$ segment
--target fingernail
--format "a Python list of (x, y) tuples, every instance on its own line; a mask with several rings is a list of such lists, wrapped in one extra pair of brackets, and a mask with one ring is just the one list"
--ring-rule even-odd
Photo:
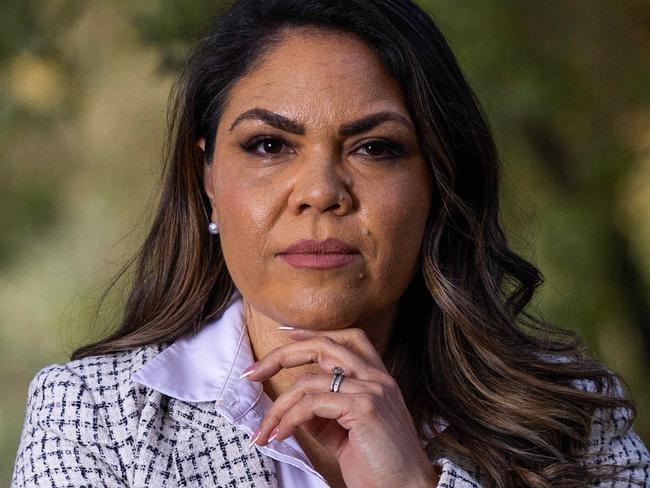
[(260, 434), (260, 429), (259, 429), (257, 430), (256, 430), (248, 446), (247, 445), (247, 450), (249, 450), (258, 438)]
[(274, 440), (277, 436), (279, 432), (279, 426), (276, 426), (273, 431), (272, 431), (270, 436), (268, 439), (268, 443), (269, 443)]
[(256, 369), (259, 363), (255, 362), (252, 364), (247, 368), (244, 371), (240, 376), (239, 379), (241, 379), (253, 373)]
[(279, 326), (278, 329), (281, 330), (292, 330), (295, 328), (291, 326)]

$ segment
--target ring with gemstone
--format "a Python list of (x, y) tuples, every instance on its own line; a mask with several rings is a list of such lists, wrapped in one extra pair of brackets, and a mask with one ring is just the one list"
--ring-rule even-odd
[(331, 370), (334, 376), (333, 377), (330, 389), (331, 392), (338, 392), (342, 381), (345, 376), (342, 367), (336, 366)]

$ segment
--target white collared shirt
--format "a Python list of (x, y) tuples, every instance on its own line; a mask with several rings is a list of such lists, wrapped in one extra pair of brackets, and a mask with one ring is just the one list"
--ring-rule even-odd
[[(257, 429), (273, 402), (263, 390), (262, 383), (238, 378), (254, 359), (243, 315), (243, 301), (238, 291), (235, 296), (220, 318), (203, 326), (195, 335), (187, 334), (177, 340), (132, 375), (131, 379), (171, 397), (188, 402), (199, 402), (214, 401), (218, 412), (236, 427), (251, 436)], [(283, 440), (274, 440), (264, 446), (252, 446), (275, 460), (278, 488), (329, 488), (328, 482), (315, 469), (293, 435)], [(447, 427), (443, 419), (439, 431)]]

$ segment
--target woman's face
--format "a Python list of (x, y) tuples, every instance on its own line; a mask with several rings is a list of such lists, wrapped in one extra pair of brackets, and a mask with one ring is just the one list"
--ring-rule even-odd
[[(212, 203), (212, 220), (218, 222), (225, 261), (233, 280), (245, 299), (258, 311), (280, 323), (319, 329), (340, 328), (373, 321), (394, 311), (401, 296), (414, 275), (430, 205), (432, 188), (429, 168), (420, 151), (413, 122), (404, 103), (402, 91), (367, 46), (352, 35), (311, 29), (290, 31), (255, 70), (244, 76), (232, 89), (217, 131), (212, 166), (205, 165), (204, 184)], [(318, 258), (294, 256), (294, 264), (280, 254), (297, 240), (338, 238), (359, 251), (346, 264), (323, 268), (308, 265), (327, 261)]]

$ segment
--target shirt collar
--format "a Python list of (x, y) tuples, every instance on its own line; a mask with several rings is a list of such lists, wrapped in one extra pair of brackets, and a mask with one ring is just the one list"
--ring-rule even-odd
[[(187, 334), (178, 339), (138, 370), (130, 376), (133, 380), (171, 397), (188, 402), (199, 402), (214, 401), (219, 411), (232, 421), (236, 421), (253, 407), (258, 414), (263, 414), (272, 402), (263, 391), (262, 383), (238, 378), (254, 360), (248, 334), (246, 330), (243, 314), (243, 301), (240, 292), (235, 289), (235, 294), (219, 318), (206, 324), (195, 334)], [(438, 416), (433, 428), (438, 432), (442, 431), (450, 424), (443, 418)], [(432, 433), (426, 424), (427, 433)]]
[(263, 391), (262, 383), (238, 378), (254, 360), (248, 334), (246, 330), (243, 314), (243, 301), (240, 293), (236, 291), (235, 295), (219, 318), (206, 324), (195, 334), (190, 333), (182, 336), (131, 375), (132, 380), (177, 399), (189, 402), (200, 402), (213, 401), (233, 420), (244, 414), (257, 403)]

